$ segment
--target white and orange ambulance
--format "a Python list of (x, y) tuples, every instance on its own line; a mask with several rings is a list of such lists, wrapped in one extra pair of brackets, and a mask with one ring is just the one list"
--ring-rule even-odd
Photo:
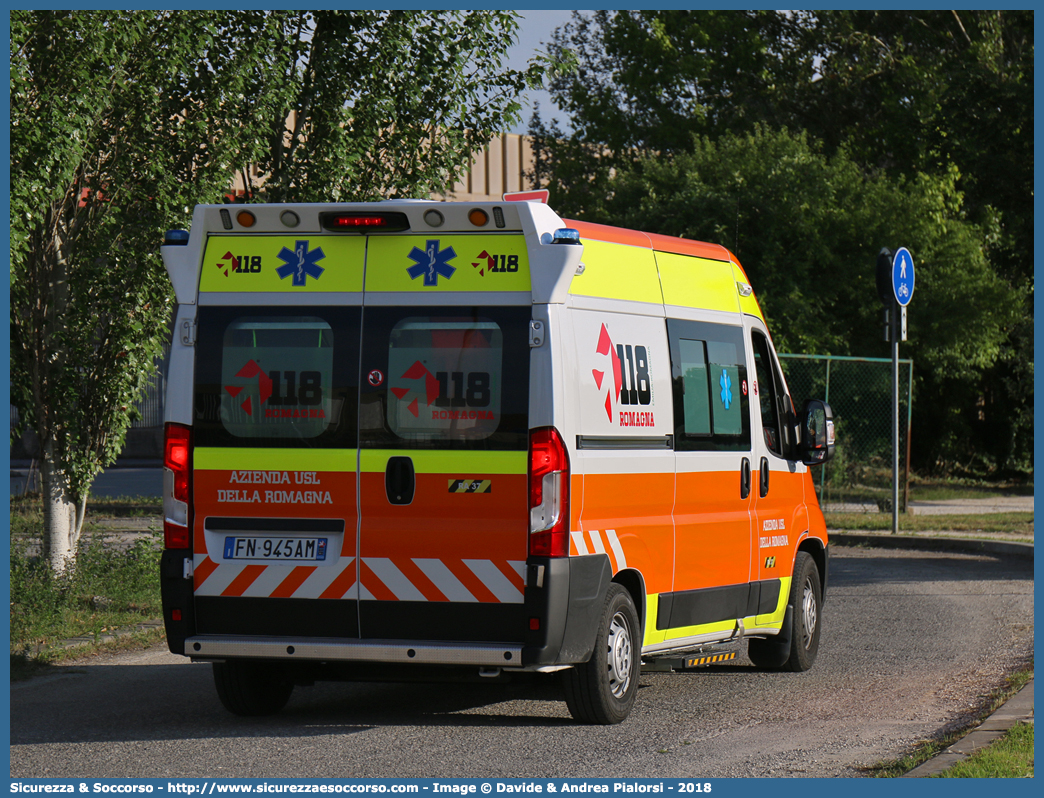
[(389, 201), (377, 203), (197, 206), (190, 231), (170, 231), (161, 252), (179, 301), (167, 379), (162, 600), (170, 651), (212, 663), (218, 696), (232, 713), (265, 715), (283, 708), (295, 685), (325, 679), (504, 678), (521, 671), (561, 671), (569, 710), (581, 722), (616, 723), (632, 709), (641, 670), (686, 668), (747, 654), (756, 667), (807, 670), (817, 655), (828, 560), (827, 534), (807, 466), (827, 460), (834, 446), (830, 407), (811, 400), (796, 414), (750, 283), (736, 259), (721, 246), (562, 219), (542, 202), (460, 203)]

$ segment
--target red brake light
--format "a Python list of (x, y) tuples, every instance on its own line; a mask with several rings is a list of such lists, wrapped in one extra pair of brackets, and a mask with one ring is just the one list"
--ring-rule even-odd
[(376, 227), (387, 227), (388, 221), (385, 217), (375, 216), (360, 215), (358, 216), (337, 216), (328, 220), (327, 226), (337, 228)]
[(531, 430), (530, 441), (529, 485), (530, 529), (529, 555), (560, 557), (568, 555), (569, 510), (569, 463), (568, 452), (558, 431), (552, 427)]
[(168, 423), (165, 428), (164, 455), (164, 466), (174, 473), (174, 483), (173, 498), (186, 503), (189, 499), (188, 481), (189, 475), (190, 435), (191, 431), (189, 427), (176, 424)]
[(410, 229), (408, 218), (405, 213), (395, 212), (379, 212), (377, 213), (326, 213), (320, 214), (321, 225), (326, 229), (345, 232), (352, 232), (385, 231), (392, 232)]
[(169, 549), (185, 549), (190, 547), (190, 501), (191, 427), (168, 422), (165, 427), (164, 442), (164, 492), (163, 496), (164, 518), (164, 533), (165, 547)]

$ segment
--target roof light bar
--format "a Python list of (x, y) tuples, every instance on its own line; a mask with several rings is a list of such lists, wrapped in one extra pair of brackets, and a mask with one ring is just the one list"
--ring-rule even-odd
[(556, 244), (576, 245), (581, 243), (579, 231), (573, 228), (561, 228), (554, 231), (551, 243)]

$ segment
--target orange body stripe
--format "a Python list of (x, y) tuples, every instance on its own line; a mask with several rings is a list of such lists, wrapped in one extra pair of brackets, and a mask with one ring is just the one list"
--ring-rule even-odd
[(218, 567), (217, 563), (207, 557), (199, 565), (194, 568), (194, 588), (198, 589), (205, 581)]
[(412, 560), (407, 557), (393, 561), (409, 582), (421, 592), (428, 601), (447, 601), (449, 600)]
[(564, 219), (563, 221), (571, 228), (578, 230), (582, 240), (587, 239), (634, 246), (648, 249), (652, 248), (648, 235), (640, 231), (607, 225)]
[(299, 566), (294, 568), (291, 572), (276, 588), (271, 594), (272, 598), (286, 598), (291, 597), (306, 579), (316, 570), (316, 566)]
[(353, 559), (351, 563), (337, 576), (320, 596), (320, 598), (327, 599), (339, 599), (345, 596), (350, 587), (356, 582), (356, 564), (357, 560)]
[(443, 561), (446, 566), (479, 602), (490, 603), (499, 603), (499, 600), (471, 570), (459, 559), (444, 559)]
[(720, 245), (701, 241), (692, 240), (599, 224), (563, 219), (566, 224), (580, 232), (581, 240), (586, 239), (639, 247), (662, 252), (693, 256), (727, 262), (731, 260), (729, 251)]
[(524, 593), (524, 589), (525, 585), (523, 577), (507, 562), (494, 560), (496, 567), (508, 578), (512, 585), (516, 587), (519, 591)]
[(614, 575), (620, 570), (620, 566), (616, 559), (616, 556), (611, 545), (609, 545), (609, 539), (608, 532), (606, 532), (602, 542), (606, 553), (610, 560), (612, 571)]
[(682, 239), (653, 233), (648, 234), (654, 250), (662, 252), (693, 256), (713, 260), (729, 262), (730, 258), (728, 250), (717, 244), (694, 240)]
[(241, 595), (260, 575), (268, 566), (264, 565), (248, 565), (236, 576), (225, 590), (221, 594), (222, 596), (237, 597)]
[(363, 562), (360, 569), (361, 579), (362, 584), (376, 600), (383, 601), (395, 601), (398, 599), (391, 590), (381, 581), (371, 569)]

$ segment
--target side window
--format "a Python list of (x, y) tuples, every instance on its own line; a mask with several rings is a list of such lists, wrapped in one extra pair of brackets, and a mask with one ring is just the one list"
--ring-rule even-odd
[(752, 338), (756, 376), (756, 387), (762, 419), (762, 433), (767, 447), (776, 455), (784, 457), (789, 448), (789, 438), (786, 427), (786, 400), (781, 381), (771, 356), (768, 342), (764, 335), (757, 331), (752, 331)]
[(353, 308), (204, 307), (199, 310), (194, 417), (197, 446), (355, 448), (356, 442), (359, 309)]
[(741, 328), (709, 323), (668, 319), (674, 401), (675, 429), (675, 446), (676, 450), (731, 451), (746, 451), (750, 449), (750, 434), (747, 372)]

